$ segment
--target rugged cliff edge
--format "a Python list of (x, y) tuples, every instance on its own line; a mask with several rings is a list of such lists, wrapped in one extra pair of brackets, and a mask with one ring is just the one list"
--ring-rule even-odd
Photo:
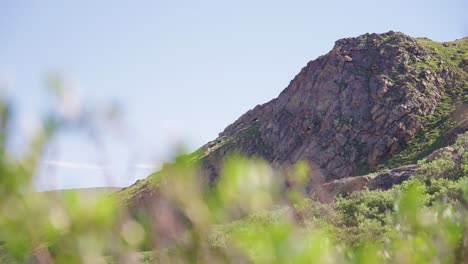
[[(361, 175), (374, 170), (379, 166), (389, 168), (412, 164), (438, 148), (448, 145), (456, 135), (467, 130), (468, 78), (468, 38), (444, 43), (434, 42), (428, 39), (415, 39), (401, 33), (391, 31), (383, 34), (366, 34), (358, 37), (338, 40), (330, 52), (308, 63), (278, 97), (247, 112), (222, 132), (217, 139), (200, 148), (193, 157), (200, 161), (207, 183), (214, 184), (219, 177), (223, 159), (230, 153), (236, 152), (251, 157), (260, 157), (279, 167), (286, 167), (302, 160), (307, 161), (313, 169), (314, 176), (318, 176), (326, 182), (352, 176)], [(151, 192), (151, 177), (125, 190), (131, 195), (138, 193), (135, 189)], [(147, 199), (140, 192), (135, 199)]]

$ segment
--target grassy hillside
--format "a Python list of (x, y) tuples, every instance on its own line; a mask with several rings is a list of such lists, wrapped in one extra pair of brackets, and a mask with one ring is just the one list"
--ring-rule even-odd
[(97, 187), (95, 188), (87, 188), (71, 189), (57, 190), (45, 191), (42, 193), (49, 195), (66, 195), (67, 193), (74, 192), (79, 192), (84, 194), (82, 195), (108, 195), (119, 191), (123, 188), (117, 187)]
[[(232, 260), (259, 263), (309, 263), (313, 261), (321, 263), (424, 263), (435, 261), (446, 263), (462, 263), (468, 259), (467, 246), (463, 242), (468, 234), (468, 156), (468, 133), (464, 133), (452, 147), (457, 151), (453, 154), (447, 153), (431, 161), (423, 159), (418, 162), (420, 168), (413, 178), (388, 190), (364, 190), (338, 197), (334, 202), (326, 204), (319, 202), (312, 198), (305, 198), (294, 190), (290, 189), (280, 203), (270, 203), (264, 200), (266, 196), (278, 198), (278, 194), (263, 187), (271, 185), (267, 182), (245, 190), (251, 186), (253, 179), (246, 175), (261, 172), (264, 166), (242, 160), (228, 164), (230, 180), (222, 181), (215, 197), (221, 205), (202, 199), (216, 215), (220, 213), (222, 217), (217, 220), (218, 224), (206, 226), (203, 221), (194, 223), (193, 230), (188, 232), (177, 245), (161, 250), (141, 253), (140, 260), (144, 263), (164, 263), (182, 259), (186, 261), (199, 257), (219, 261), (220, 253), (222, 262)], [(179, 197), (181, 204), (186, 204), (196, 210), (204, 211), (194, 199)], [(194, 250), (186, 242), (196, 238), (199, 244)], [(253, 205), (260, 201), (264, 205), (257, 208)], [(454, 163), (455, 159), (461, 159), (460, 163)], [(302, 169), (298, 168), (296, 173), (300, 174)], [(233, 198), (230, 194), (241, 194)], [(244, 184), (238, 180), (249, 182)], [(186, 246), (190, 247), (189, 253)]]
[[(366, 189), (344, 196), (340, 196), (332, 203), (327, 204), (321, 203), (312, 198), (303, 200), (291, 207), (285, 207), (274, 211), (259, 213), (225, 225), (217, 226), (213, 234), (212, 246), (226, 246), (228, 238), (246, 230), (254, 233), (259, 228), (264, 228), (287, 216), (293, 209), (301, 216), (300, 221), (302, 228), (320, 227), (326, 229), (336, 240), (335, 242), (345, 244), (349, 246), (357, 246), (370, 241), (381, 243), (399, 232), (394, 226), (401, 209), (398, 205), (410, 189), (417, 189), (419, 193), (418, 208), (412, 208), (419, 212), (432, 209), (439, 205), (444, 208), (457, 207), (463, 211), (468, 209), (468, 166), (468, 133), (461, 135), (453, 147), (458, 150), (457, 154), (446, 154), (435, 160), (428, 162), (424, 159), (419, 161), (420, 168), (415, 176), (401, 185), (397, 185), (388, 190), (379, 190), (371, 191)], [(456, 165), (452, 159), (461, 154), (461, 165)]]

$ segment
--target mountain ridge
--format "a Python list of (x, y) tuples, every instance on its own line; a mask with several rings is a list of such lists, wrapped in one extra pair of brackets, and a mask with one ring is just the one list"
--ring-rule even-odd
[[(441, 147), (448, 145), (450, 132), (452, 138), (467, 130), (467, 95), (468, 39), (464, 38), (456, 41), (440, 43), (422, 38), (416, 39), (399, 32), (390, 31), (382, 34), (366, 34), (353, 38), (339, 39), (331, 51), (308, 63), (277, 97), (248, 111), (219, 134), (218, 138), (204, 145), (190, 156), (201, 165), (203, 181), (212, 186), (218, 181), (224, 158), (232, 152), (254, 158), (259, 157), (280, 168), (285, 168), (305, 159), (312, 168), (310, 178), (319, 178), (321, 183), (363, 174), (383, 168), (391, 168), (415, 163), (418, 159)], [(144, 192), (152, 194), (160, 181), (153, 175), (122, 191), (129, 195), (128, 200), (146, 200)], [(451, 116), (458, 111), (456, 120)]]
[[(398, 32), (391, 31), (383, 34), (367, 34), (354, 38), (339, 39), (336, 43), (332, 51), (308, 63), (281, 93), (278, 97), (247, 112), (224, 130), (216, 140), (202, 147), (203, 165), (208, 175), (219, 175), (218, 158), (233, 150), (248, 156), (260, 156), (268, 161), (282, 166), (294, 163), (305, 158), (319, 169), (327, 181), (357, 174), (357, 167), (346, 165), (355, 163), (359, 166), (375, 167), (389, 157), (397, 153), (419, 133), (423, 125), (419, 118), (432, 114), (442, 97), (466, 91), (466, 73), (461, 73), (450, 66), (439, 66), (444, 63), (442, 58), (435, 58), (440, 71), (434, 70), (432, 53), (417, 40)], [(347, 158), (339, 155), (347, 150), (360, 157)], [(328, 146), (321, 146), (319, 141), (339, 144), (335, 150)], [(345, 130), (368, 130), (369, 133), (353, 133), (341, 133)], [(373, 129), (375, 124), (383, 126), (383, 129)], [(312, 157), (320, 152), (320, 158)], [(333, 100), (342, 100), (337, 105)], [(380, 143), (378, 137), (385, 137)], [(358, 141), (349, 143), (349, 139)]]

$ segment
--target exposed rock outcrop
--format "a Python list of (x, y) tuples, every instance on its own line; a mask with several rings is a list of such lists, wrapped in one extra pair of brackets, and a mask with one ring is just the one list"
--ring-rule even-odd
[[(416, 173), (417, 165), (405, 166), (425, 157), (435, 149), (451, 144), (459, 133), (467, 132), (468, 76), (466, 69), (466, 57), (468, 53), (468, 38), (444, 44), (424, 39), (415, 39), (401, 33), (391, 31), (383, 34), (365, 34), (358, 37), (338, 40), (330, 52), (308, 63), (281, 93), (278, 97), (247, 112), (223, 131), (216, 140), (208, 143), (189, 156), (201, 164), (203, 180), (208, 185), (215, 184), (221, 175), (223, 161), (228, 154), (236, 152), (249, 157), (261, 157), (276, 167), (287, 168), (301, 160), (307, 161), (312, 169), (308, 190), (314, 190), (320, 185), (334, 195), (349, 193), (366, 187), (370, 189), (386, 189), (407, 179)], [(131, 205), (150, 200), (147, 196), (153, 196), (156, 185), (152, 185), (151, 177), (126, 189), (125, 200)], [(385, 167), (392, 169), (373, 178), (365, 176), (346, 178), (354, 175), (365, 174), (389, 158), (404, 157)]]
[[(335, 180), (315, 187), (311, 192), (312, 196), (322, 202), (328, 203), (333, 201), (338, 195), (347, 195), (351, 193), (365, 189), (371, 190), (388, 190), (395, 186), (400, 184), (416, 175), (416, 174), (421, 165), (413, 164), (392, 169), (388, 171), (382, 172), (375, 175), (368, 175), (351, 177)], [(462, 166), (462, 160), (461, 156), (454, 147), (448, 146), (436, 150), (429, 155), (426, 159), (426, 163), (434, 161), (441, 158), (448, 153), (454, 163), (456, 168), (458, 168), (458, 173), (462, 173), (459, 168)]]
[(386, 190), (391, 188), (395, 185), (400, 184), (416, 174), (416, 172), (419, 167), (418, 165), (408, 165), (393, 169), (387, 172), (380, 173), (371, 180), (369, 182), (366, 186), (369, 190), (375, 190), (379, 189), (382, 190)]
[(248, 156), (259, 156), (278, 166), (286, 166), (305, 159), (312, 165), (318, 168), (325, 181), (343, 178), (355, 175), (358, 169), (375, 167), (387, 158), (397, 153), (420, 132), (424, 124), (421, 118), (434, 112), (441, 98), (456, 90), (466, 89), (466, 75), (443, 64), (436, 70), (429, 68), (437, 56), (414, 39), (401, 33), (390, 32), (383, 34), (366, 34), (358, 37), (338, 40), (330, 52), (307, 64), (278, 97), (247, 112), (223, 131), (215, 141), (209, 143), (201, 149), (204, 169), (211, 184), (216, 180), (220, 172), (220, 163), (226, 154), (235, 151)]

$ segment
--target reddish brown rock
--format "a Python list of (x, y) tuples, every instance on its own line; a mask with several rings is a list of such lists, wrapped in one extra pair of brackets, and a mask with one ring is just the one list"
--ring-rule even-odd
[[(247, 112), (222, 132), (217, 139), (203, 148), (202, 163), (210, 182), (215, 182), (220, 172), (219, 163), (227, 153), (234, 151), (239, 152), (247, 156), (259, 156), (276, 165), (292, 164), (300, 160), (305, 160), (319, 168), (326, 181), (348, 177), (356, 174), (357, 168), (368, 167), (375, 167), (387, 158), (399, 152), (404, 144), (415, 138), (423, 126), (420, 117), (432, 113), (446, 91), (444, 87), (455, 89), (463, 84), (457, 81), (461, 77), (447, 69), (442, 73), (429, 70), (421, 70), (416, 63), (429, 60), (431, 55), (414, 39), (401, 33), (389, 32), (382, 34), (366, 34), (358, 37), (338, 40), (330, 52), (307, 64), (278, 97)], [(211, 145), (217, 146), (214, 150)]]

